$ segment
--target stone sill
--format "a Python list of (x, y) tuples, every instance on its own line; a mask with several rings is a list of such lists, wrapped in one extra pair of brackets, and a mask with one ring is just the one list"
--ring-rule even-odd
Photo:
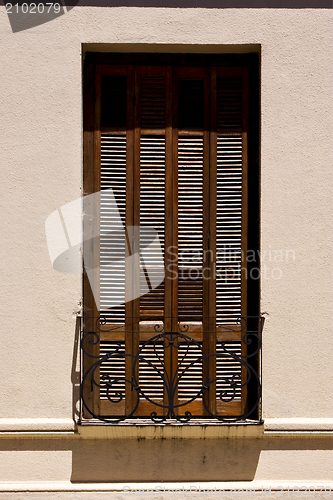
[(243, 438), (248, 437), (255, 438), (263, 437), (264, 429), (263, 422), (247, 421), (238, 423), (228, 424), (217, 421), (198, 420), (194, 420), (190, 423), (183, 424), (178, 422), (159, 424), (154, 424), (147, 419), (142, 421), (128, 421), (113, 425), (104, 425), (99, 423), (87, 422), (77, 426), (79, 436), (86, 438), (119, 439), (125, 438), (130, 439), (198, 439)]

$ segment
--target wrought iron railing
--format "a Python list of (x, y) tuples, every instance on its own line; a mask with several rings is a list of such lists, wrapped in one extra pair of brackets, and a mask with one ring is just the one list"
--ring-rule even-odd
[[(133, 318), (122, 325), (111, 324), (110, 317), (81, 318), (80, 339), (80, 366), (81, 374), (79, 423), (92, 422), (116, 423), (127, 419), (148, 418), (157, 423), (176, 421), (185, 423), (192, 419), (215, 419), (222, 422), (261, 421), (261, 352), (264, 317), (241, 317), (229, 324), (212, 325), (209, 318), (203, 320), (200, 329), (197, 322), (174, 322), (172, 318), (139, 322)], [(131, 341), (131, 352), (128, 346), (128, 339), (137, 338), (136, 342)], [(172, 324), (174, 329), (167, 329), (166, 325)], [(141, 410), (145, 403), (145, 412)]]

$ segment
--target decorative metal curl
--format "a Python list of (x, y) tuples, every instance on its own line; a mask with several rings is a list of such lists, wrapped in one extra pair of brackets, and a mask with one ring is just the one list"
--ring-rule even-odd
[[(97, 356), (88, 351), (84, 346), (86, 339), (92, 336), (92, 340), (87, 341), (93, 346), (100, 344), (100, 336), (95, 332), (88, 332), (81, 338), (81, 348), (86, 357), (86, 361), (91, 360), (91, 364), (84, 374), (82, 380), (80, 387), (80, 396), (84, 412), (89, 414), (93, 418), (100, 420), (106, 423), (115, 423), (132, 417), (137, 409), (139, 404), (139, 396), (138, 389), (135, 385), (132, 380), (129, 380), (124, 377), (116, 377), (112, 379), (108, 374), (100, 376), (100, 370), (104, 362), (109, 362), (114, 358), (125, 358), (131, 356), (120, 352), (121, 345), (117, 344), (115, 348), (102, 355)], [(125, 393), (116, 390), (114, 394), (110, 393), (115, 384), (120, 381), (130, 384), (136, 392), (136, 398), (135, 405), (129, 413), (119, 417), (112, 418), (101, 416), (100, 413), (95, 411), (93, 404), (88, 402), (85, 394), (86, 388), (90, 386), (92, 391), (94, 387), (99, 391), (105, 388), (106, 399), (111, 403), (118, 404), (125, 400)]]
[(81, 349), (83, 353), (91, 358), (100, 358), (100, 356), (95, 356), (88, 352), (84, 346), (88, 338), (88, 343), (91, 345), (95, 345), (95, 346), (99, 345), (100, 341), (100, 337), (97, 333), (92, 331), (88, 331), (81, 339), (80, 343)]
[[(258, 407), (261, 397), (261, 383), (259, 374), (255, 367), (257, 362), (252, 363), (251, 358), (255, 360), (261, 351), (261, 336), (264, 318), (250, 318), (241, 317), (236, 320), (237, 328), (233, 329), (228, 325), (219, 325), (224, 332), (240, 332), (240, 344), (246, 347), (244, 354), (239, 347), (236, 352), (228, 346), (229, 341), (219, 342), (219, 350), (210, 354), (205, 353), (202, 344), (184, 333), (189, 331), (189, 325), (178, 321), (178, 331), (165, 332), (165, 324), (157, 321), (153, 328), (157, 334), (141, 344), (137, 353), (126, 353), (123, 345), (119, 341), (103, 354), (95, 354), (99, 351), (100, 337), (96, 331), (89, 331), (81, 336), (81, 350), (85, 357), (85, 372), (82, 377), (81, 388), (81, 400), (84, 413), (106, 423), (115, 423), (138, 416), (140, 401), (145, 401), (157, 409), (150, 411), (150, 419), (158, 425), (170, 420), (186, 423), (196, 417), (188, 405), (197, 400), (201, 401), (207, 417), (229, 423), (248, 419)], [(241, 395), (250, 385), (252, 389), (252, 403), (243, 415), (235, 416), (222, 415), (212, 410), (208, 404), (208, 391), (215, 390), (216, 400), (226, 404), (239, 401)], [(98, 393), (103, 392), (104, 399), (115, 405), (125, 405), (126, 387), (133, 393), (131, 410), (120, 416), (101, 416), (91, 401), (91, 393), (95, 387)], [(211, 363), (215, 364), (223, 359), (237, 367), (236, 373), (222, 373), (212, 380), (209, 377)], [(201, 386), (192, 386), (192, 392), (179, 398), (182, 382), (188, 380), (196, 368), (203, 374)], [(113, 362), (121, 359), (124, 367), (127, 359), (132, 365), (131, 378), (108, 373)], [(159, 389), (160, 396), (150, 392), (151, 388), (140, 379), (140, 367), (148, 367), (150, 373)], [(112, 325), (106, 330), (107, 318), (100, 316), (96, 321), (96, 330), (110, 331), (120, 328)], [(250, 328), (249, 320), (254, 328)], [(216, 331), (216, 326), (211, 332)]]
[(184, 323), (178, 322), (178, 328), (180, 332), (187, 332), (189, 329), (189, 325)]
[(164, 323), (156, 323), (154, 326), (154, 328), (155, 332), (159, 332), (160, 333), (164, 331)]

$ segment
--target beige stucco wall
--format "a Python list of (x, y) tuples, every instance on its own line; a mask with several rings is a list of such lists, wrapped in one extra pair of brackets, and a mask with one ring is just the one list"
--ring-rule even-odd
[[(0, 481), (70, 481), (74, 458), (88, 453), (85, 437), (73, 438), (71, 428), (73, 391), (72, 382), (76, 375), (72, 365), (74, 344), (75, 314), (80, 310), (81, 276), (54, 272), (50, 264), (44, 232), (44, 221), (53, 210), (81, 196), (82, 177), (82, 51), (94, 49), (92, 44), (108, 44), (103, 50), (117, 51), (214, 52), (261, 51), (261, 250), (264, 276), (261, 283), (261, 311), (267, 313), (263, 344), (263, 412), (267, 429), (291, 432), (308, 430), (303, 438), (309, 445), (300, 445), (299, 437), (286, 448), (280, 433), (270, 437), (275, 444), (268, 445), (267, 437), (259, 437), (258, 453), (251, 479), (276, 482), (282, 480), (332, 481), (331, 453), (321, 441), (310, 440), (311, 430), (333, 432), (332, 397), (332, 117), (332, 10), (109, 8), (77, 7), (57, 20), (13, 35), (3, 6), (0, 12), (0, 52), (1, 112), (0, 135), (2, 216), (1, 221), (1, 394), (0, 419), (55, 418), (55, 423), (0, 420), (0, 429), (19, 433), (30, 428), (40, 437), (38, 443), (32, 444), (31, 438), (18, 446), (16, 441), (2, 440)], [(232, 480), (241, 478), (226, 475), (216, 467), (209, 478), (210, 468), (199, 461), (191, 468), (193, 477), (202, 480), (202, 469), (208, 479)], [(127, 439), (123, 461), (133, 467), (130, 457), (144, 457), (146, 448), (142, 445), (138, 453), (136, 440)], [(164, 457), (169, 480), (173, 469), (171, 457), (176, 448), (158, 441)], [(182, 454), (185, 461), (189, 453), (203, 454), (205, 440), (196, 440), (196, 448), (187, 440)], [(64, 432), (66, 439), (57, 434), (56, 447), (42, 439), (38, 429)], [(102, 442), (107, 457), (113, 453), (112, 440), (96, 442), (93, 457)], [(124, 480), (104, 471), (103, 481)], [(146, 479), (156, 472), (160, 464), (155, 464)]]

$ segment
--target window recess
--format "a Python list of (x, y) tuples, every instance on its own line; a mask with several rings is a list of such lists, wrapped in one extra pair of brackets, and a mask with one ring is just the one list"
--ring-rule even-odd
[[(117, 65), (88, 62), (85, 69), (85, 99), (84, 194), (102, 192), (97, 212), (85, 214), (84, 231), (93, 232), (94, 238), (84, 244), (84, 310), (81, 345), (82, 349), (81, 422), (99, 420), (111, 423), (131, 418), (150, 418), (156, 423), (171, 419), (186, 422), (193, 418), (212, 418), (228, 422), (258, 418), (261, 389), (258, 370), (263, 320), (258, 315), (257, 284), (249, 276), (247, 254), (250, 240), (256, 242), (254, 216), (259, 214), (253, 208), (249, 218), (249, 198), (258, 206), (257, 194), (249, 194), (249, 186), (255, 185), (258, 168), (254, 165), (249, 172), (249, 107), (249, 69), (246, 65), (234, 67), (214, 65)], [(112, 209), (112, 198), (108, 193), (111, 188), (119, 211)]]

